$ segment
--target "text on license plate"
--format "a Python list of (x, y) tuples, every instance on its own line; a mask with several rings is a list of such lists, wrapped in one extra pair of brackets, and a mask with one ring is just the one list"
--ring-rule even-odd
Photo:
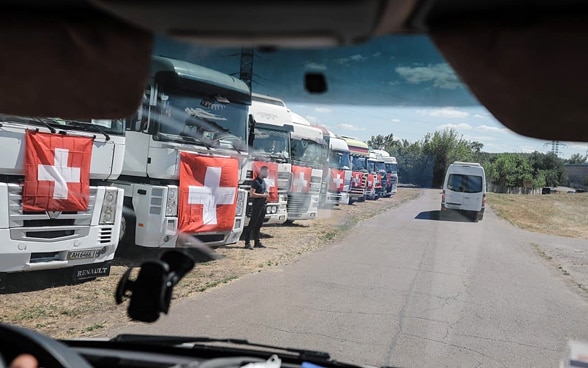
[(69, 251), (67, 255), (67, 259), (70, 260), (83, 259), (87, 259), (96, 258), (99, 254), (99, 250), (93, 249), (91, 250), (70, 251)]

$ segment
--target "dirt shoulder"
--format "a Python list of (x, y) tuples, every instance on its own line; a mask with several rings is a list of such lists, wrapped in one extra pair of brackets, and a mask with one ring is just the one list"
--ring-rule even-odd
[[(291, 226), (267, 226), (262, 228), (263, 244), (268, 248), (249, 250), (243, 248), (243, 242), (215, 249), (223, 258), (218, 260), (197, 265), (193, 271), (184, 278), (174, 291), (174, 299), (187, 298), (195, 294), (225, 284), (245, 275), (293, 262), (304, 254), (325, 246), (344, 235), (348, 230), (359, 222), (365, 220), (417, 197), (423, 192), (419, 189), (400, 188), (395, 197), (336, 207), (332, 209), (320, 210), (318, 220), (296, 222)], [(14, 324), (31, 328), (58, 338), (67, 338), (97, 336), (110, 327), (128, 323), (126, 312), (126, 305), (116, 306), (113, 297), (118, 280), (127, 268), (124, 261), (118, 261), (111, 271), (111, 276), (81, 284), (55, 287), (42, 290), (5, 294), (0, 297), (0, 322)]]

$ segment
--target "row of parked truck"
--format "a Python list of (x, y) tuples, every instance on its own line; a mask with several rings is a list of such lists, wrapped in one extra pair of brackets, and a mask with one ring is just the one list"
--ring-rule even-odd
[(0, 283), (7, 273), (65, 268), (77, 280), (108, 275), (116, 251), (130, 247), (170, 248), (176, 246), (180, 234), (187, 234), (213, 247), (237, 242), (247, 222), (249, 187), (262, 166), (268, 166), (270, 176), (266, 179), (270, 194), (266, 211), (266, 224), (276, 224), (317, 218), (319, 207), (346, 204), (392, 196), (397, 190), (397, 166), (395, 158), (351, 137), (339, 136), (322, 127), (314, 125), (288, 108), (282, 99), (252, 93), (244, 82), (231, 76), (183, 61), (155, 56), (142, 104), (135, 115), (126, 119), (76, 121), (53, 118), (32, 118), (0, 116), (0, 199), (3, 203), (0, 213)]

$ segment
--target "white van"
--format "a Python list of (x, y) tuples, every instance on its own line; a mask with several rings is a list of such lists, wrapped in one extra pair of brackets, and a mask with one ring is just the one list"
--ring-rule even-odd
[(470, 215), (473, 220), (482, 220), (484, 215), (486, 196), (486, 181), (484, 169), (479, 163), (463, 162), (455, 162), (449, 166), (446, 174), (443, 188), (441, 206), (441, 218), (450, 210), (464, 212)]

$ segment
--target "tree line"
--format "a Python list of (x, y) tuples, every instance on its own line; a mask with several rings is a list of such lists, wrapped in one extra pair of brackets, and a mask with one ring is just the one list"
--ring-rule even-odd
[[(504, 187), (517, 187), (538, 188), (548, 186), (568, 185), (568, 179), (565, 169), (565, 161), (554, 154), (537, 152), (529, 153), (492, 153), (484, 152), (482, 143), (475, 141), (469, 141), (460, 136), (454, 128), (426, 134), (422, 139), (412, 143), (406, 140), (394, 140), (393, 134), (372, 136), (367, 142), (370, 147), (385, 150), (398, 161), (399, 181), (403, 183), (412, 184), (424, 187), (442, 188), (447, 167), (455, 161), (478, 162), (485, 168), (487, 182)], [(575, 163), (586, 163), (586, 158), (579, 155), (575, 155), (569, 159)]]

